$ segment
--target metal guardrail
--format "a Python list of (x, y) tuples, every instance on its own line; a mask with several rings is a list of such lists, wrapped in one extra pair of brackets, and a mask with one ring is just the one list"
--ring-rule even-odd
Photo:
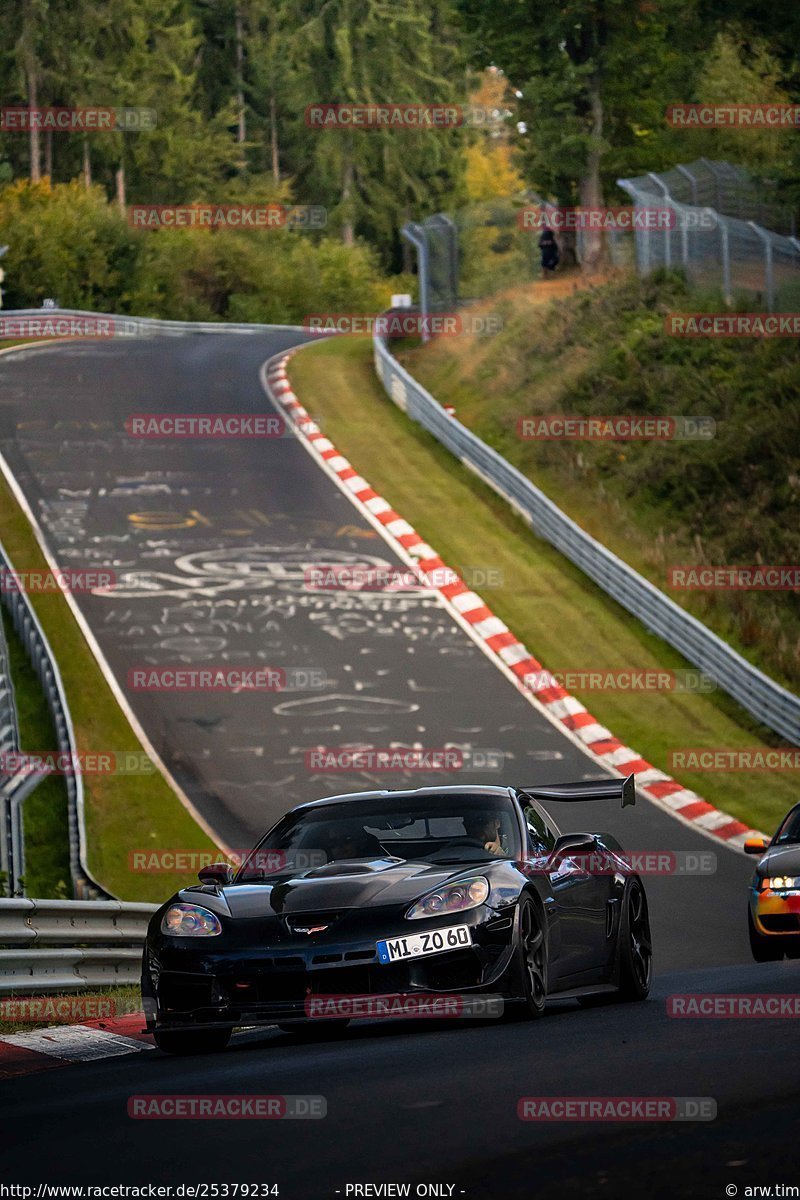
[(398, 407), (430, 433), (504, 499), (521, 515), (537, 534), (547, 540), (612, 597), (693, 664), (708, 674), (749, 713), (793, 744), (800, 744), (800, 699), (753, 666), (734, 649), (580, 527), (524, 475), (453, 417), (394, 359), (380, 335), (373, 336), (375, 370), (388, 395)]
[[(68, 704), (56, 660), (28, 596), (22, 589), (3, 587), (0, 591), (0, 601), (9, 613), (15, 629), (40, 682), (55, 730), (56, 749), (61, 753), (73, 756), (72, 761), (78, 761), (78, 748)], [(94, 878), (88, 868), (84, 808), (83, 778), (80, 771), (63, 775), (67, 791), (70, 874), (77, 897), (111, 897)], [(39, 780), (40, 776), (23, 773), (8, 797), (9, 804), (8, 817), (13, 838), (10, 872), (12, 895), (20, 891), (25, 872), (24, 841), (22, 834), (22, 801)], [(0, 544), (0, 570), (14, 576), (14, 567), (4, 549)]]
[(77, 990), (87, 987), (137, 984), (140, 974), (142, 950), (149, 920), (157, 905), (116, 901), (65, 901), (16, 898), (0, 900), (0, 995), (31, 994)]
[[(0, 620), (0, 752), (6, 762), (5, 755), (19, 751), (19, 736), (16, 706), (7, 645), (3, 626)], [(11, 803), (11, 794), (14, 782), (9, 773), (4, 771), (0, 763), (0, 871), (13, 888), (15, 870), (14, 865), (17, 854), (16, 846), (18, 835)]]
[[(16, 310), (0, 309), (0, 319), (23, 320), (27, 318), (35, 319), (41, 323), (65, 317), (81, 318), (112, 322), (107, 337), (133, 337), (167, 335), (214, 334), (242, 334), (247, 335), (278, 331), (301, 332), (315, 336), (316, 331), (295, 325), (176, 321), (157, 318), (126, 316), (65, 308), (30, 308)], [(4, 337), (25, 339), (25, 332), (15, 333), (5, 331)], [(330, 336), (320, 332), (317, 336)], [(98, 334), (87, 334), (88, 338)]]

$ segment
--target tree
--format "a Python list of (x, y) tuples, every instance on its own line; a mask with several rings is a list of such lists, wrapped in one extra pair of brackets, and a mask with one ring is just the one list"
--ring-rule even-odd
[(448, 6), (431, 8), (420, 0), (328, 0), (321, 4), (308, 0), (292, 0), (284, 15), (289, 63), (293, 71), (291, 95), (298, 115), (293, 126), (294, 141), (306, 154), (296, 159), (299, 194), (305, 197), (331, 196), (331, 220), (340, 228), (345, 244), (352, 244), (357, 231), (382, 240), (391, 239), (404, 221), (431, 213), (452, 199), (462, 167), (460, 153), (461, 138), (458, 129), (416, 130), (315, 130), (301, 127), (302, 114), (310, 103), (395, 103), (424, 104), (452, 102), (457, 93), (453, 78), (461, 70)]
[(493, 67), (482, 72), (474, 89), (469, 96), (469, 107), (482, 115), (476, 123), (474, 139), (465, 149), (465, 191), (468, 202), (479, 202), (522, 194), (525, 189), (525, 183), (516, 165), (512, 139), (513, 125), (509, 122), (516, 117), (518, 99), (513, 92), (503, 71)]
[[(67, 31), (70, 9), (65, 0), (5, 0), (5, 16), (4, 35), (12, 41), (11, 64), (15, 84), (6, 93), (6, 102), (21, 103), (30, 110), (51, 105), (56, 101), (59, 86), (69, 54), (70, 41)], [(30, 121), (28, 131), (28, 174), (32, 182), (38, 182), (42, 176), (42, 138), (39, 126)], [(46, 174), (52, 167), (52, 134), (46, 141)]]
[[(470, 33), (475, 61), (483, 67), (492, 61), (502, 68), (523, 92), (520, 113), (527, 131), (521, 146), (528, 171), (538, 187), (550, 191), (560, 203), (594, 207), (601, 206), (610, 181), (609, 166), (620, 167), (620, 148), (629, 148), (631, 159), (641, 155), (642, 139), (662, 124), (665, 105), (675, 98), (674, 84), (693, 64), (692, 55), (700, 41), (694, 1), (660, 0), (566, 0), (499, 0), (488, 6), (481, 0), (460, 0), (459, 8)], [(585, 271), (595, 270), (603, 255), (602, 235), (599, 230), (586, 230), (582, 261)]]
[(106, 0), (106, 22), (96, 52), (91, 78), (93, 89), (117, 107), (152, 109), (157, 115), (155, 128), (102, 135), (117, 161), (118, 196), (123, 207), (128, 198), (153, 203), (183, 202), (193, 199), (214, 199), (213, 191), (236, 169), (240, 157), (232, 130), (237, 121), (234, 103), (214, 114), (207, 114), (198, 79), (199, 31), (188, 5), (181, 0)]
[[(785, 84), (785, 74), (780, 62), (764, 39), (747, 36), (742, 29), (733, 28), (728, 31), (718, 33), (701, 71), (697, 87), (698, 98), (710, 103), (781, 104), (793, 103)], [(755, 130), (745, 129), (717, 129), (688, 134), (693, 151), (692, 155), (723, 159), (743, 164), (752, 176), (767, 180), (774, 190), (776, 180), (796, 204), (799, 192), (797, 137), (795, 129), (777, 127)]]

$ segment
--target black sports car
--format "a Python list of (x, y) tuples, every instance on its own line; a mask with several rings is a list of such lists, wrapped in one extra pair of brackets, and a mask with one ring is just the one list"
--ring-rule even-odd
[(459, 786), (339, 795), (295, 807), (275, 825), (235, 873), (222, 862), (200, 871), (201, 884), (184, 889), (161, 907), (150, 922), (144, 955), (142, 987), (147, 1024), (160, 1048), (173, 1054), (224, 1048), (235, 1026), (264, 1023), (303, 1035), (330, 1026), (330, 999), (349, 1000), (342, 1019), (374, 1011), (353, 1006), (354, 1000), (380, 997), (515, 1000), (530, 1017), (540, 1017), (548, 995), (573, 995), (586, 1004), (613, 993), (628, 1001), (646, 998), (651, 981), (651, 946), (647, 902), (641, 879), (630, 869), (615, 838), (599, 833), (562, 834), (540, 803), (616, 798), (625, 806), (636, 802), (633, 776), (627, 778), (528, 788)]
[(800, 803), (790, 810), (770, 842), (760, 836), (746, 840), (744, 848), (747, 853), (762, 855), (756, 868), (750, 889), (748, 923), (751, 950), (755, 960), (761, 962), (780, 960), (785, 956), (792, 958), (800, 957)]

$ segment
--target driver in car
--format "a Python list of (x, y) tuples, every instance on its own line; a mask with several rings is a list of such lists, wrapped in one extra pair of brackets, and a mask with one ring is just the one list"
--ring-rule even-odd
[(500, 818), (497, 814), (489, 812), (479, 812), (465, 815), (463, 819), (467, 837), (480, 842), (485, 850), (494, 855), (503, 857), (507, 852), (502, 843), (501, 824)]
[(329, 862), (360, 858), (371, 858), (380, 857), (385, 853), (381, 844), (375, 836), (366, 832), (362, 826), (340, 824), (327, 831), (324, 848), (327, 853)]

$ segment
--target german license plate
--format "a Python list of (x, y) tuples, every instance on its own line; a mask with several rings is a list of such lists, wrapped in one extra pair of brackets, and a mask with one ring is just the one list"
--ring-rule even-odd
[(470, 946), (472, 942), (471, 926), (462, 925), (396, 938), (391, 938), (379, 941), (376, 945), (379, 961), (385, 964), (412, 959)]

